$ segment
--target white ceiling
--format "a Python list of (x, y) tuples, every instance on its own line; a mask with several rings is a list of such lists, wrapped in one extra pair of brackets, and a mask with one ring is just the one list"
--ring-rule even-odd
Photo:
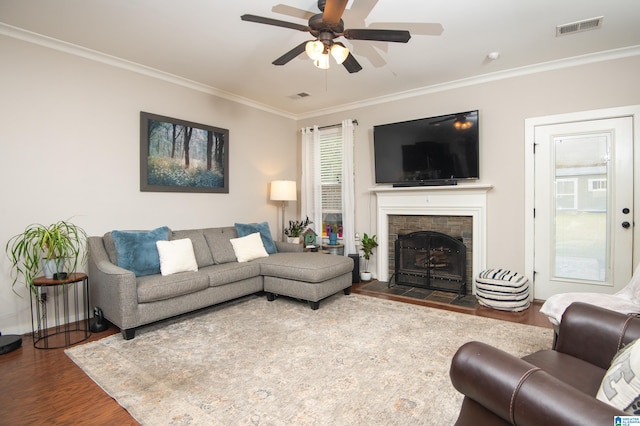
[[(192, 81), (206, 90), (298, 118), (390, 97), (406, 95), (474, 77), (490, 78), (563, 64), (568, 57), (571, 63), (640, 54), (640, 0), (350, 0), (343, 16), (346, 28), (377, 27), (412, 30), (412, 37), (408, 44), (341, 40), (364, 67), (361, 72), (350, 74), (334, 61), (328, 71), (316, 69), (304, 53), (284, 66), (274, 66), (270, 62), (312, 36), (295, 30), (241, 21), (241, 14), (252, 14), (306, 25), (306, 20), (292, 15), (297, 9), (318, 12), (316, 0), (10, 0), (0, 1), (0, 33), (78, 52), (78, 46)], [(554, 34), (556, 25), (604, 16), (602, 28), (559, 37)], [(410, 25), (432, 23), (442, 25), (440, 35), (420, 35), (439, 29), (437, 25)], [(488, 60), (487, 53), (500, 51), (500, 59)], [(310, 94), (305, 98), (290, 98), (301, 91)], [(59, 44), (57, 40), (73, 45)]]

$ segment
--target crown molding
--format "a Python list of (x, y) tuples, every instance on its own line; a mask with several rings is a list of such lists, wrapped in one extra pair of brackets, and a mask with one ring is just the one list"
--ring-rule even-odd
[(0, 34), (16, 39), (80, 57), (164, 81), (194, 90), (229, 100), (251, 107), (292, 119), (297, 119), (296, 115), (249, 99), (201, 83), (130, 61), (53, 38), (0, 22)]
[(20, 40), (56, 50), (161, 80), (228, 100), (294, 120), (299, 120), (381, 104), (495, 81), (571, 67), (640, 55), (640, 45), (606, 51), (505, 70), (428, 86), (340, 105), (299, 114), (292, 113), (191, 80), (130, 61), (13, 26), (0, 22), (0, 34)]
[(506, 79), (566, 68), (588, 64), (625, 58), (640, 55), (640, 45), (566, 58), (563, 59), (495, 72), (433, 85), (365, 100), (314, 111), (299, 115), (297, 119), (304, 119), (376, 105), (460, 88)]

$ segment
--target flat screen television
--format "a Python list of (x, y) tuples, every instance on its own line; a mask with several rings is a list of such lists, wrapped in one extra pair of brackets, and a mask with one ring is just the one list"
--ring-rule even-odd
[(374, 140), (375, 176), (376, 184), (392, 184), (396, 186), (443, 185), (456, 184), (460, 180), (479, 179), (479, 118), (478, 110), (458, 113), (374, 126), (373, 130)]

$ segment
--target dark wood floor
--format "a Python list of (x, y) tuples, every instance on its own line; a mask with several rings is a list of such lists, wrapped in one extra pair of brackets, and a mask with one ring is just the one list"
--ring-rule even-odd
[[(94, 425), (134, 425), (138, 424), (133, 418), (74, 364), (64, 353), (64, 349), (50, 349), (46, 350), (34, 349), (31, 336), (24, 336), (22, 347), (12, 352), (0, 355), (0, 425), (69, 425), (73, 424)], [(519, 323), (550, 327), (546, 318), (539, 313), (540, 303), (534, 303), (532, 307), (521, 313), (512, 313), (493, 310), (481, 307), (469, 308), (431, 301), (413, 299), (403, 296), (375, 293), (362, 288), (365, 284), (354, 284), (353, 292), (417, 305), (428, 306)], [(105, 332), (94, 334), (87, 341), (97, 340), (118, 332), (118, 328), (112, 327)]]
[[(138, 425), (118, 403), (109, 396), (64, 354), (64, 349), (34, 349), (31, 335), (23, 337), (22, 347), (12, 352), (0, 356), (0, 425), (70, 425), (74, 424), (95, 425)], [(99, 339), (118, 332), (118, 328), (112, 327), (105, 332), (93, 334), (86, 342)]]
[[(533, 325), (546, 328), (552, 328), (548, 318), (539, 312), (541, 306), (543, 302), (539, 301), (534, 301), (529, 309), (519, 312), (511, 312), (495, 310), (481, 306), (476, 303), (471, 304), (467, 303), (458, 303), (454, 302), (455, 294), (434, 291), (429, 297), (424, 297), (425, 292), (418, 289), (413, 289), (405, 286), (403, 290), (395, 291), (394, 287), (390, 290), (384, 291), (369, 290), (369, 288), (376, 288), (376, 282), (364, 283), (354, 284), (352, 291), (356, 293), (423, 306), (438, 308), (463, 313), (523, 324)], [(466, 299), (473, 299), (475, 302), (475, 297), (471, 296)]]

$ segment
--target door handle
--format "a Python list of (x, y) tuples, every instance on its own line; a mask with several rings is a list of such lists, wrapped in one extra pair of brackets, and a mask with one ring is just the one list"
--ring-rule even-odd
[(621, 226), (626, 229), (630, 227), (631, 226), (629, 222), (627, 221), (623, 221), (625, 222), (622, 222)]

